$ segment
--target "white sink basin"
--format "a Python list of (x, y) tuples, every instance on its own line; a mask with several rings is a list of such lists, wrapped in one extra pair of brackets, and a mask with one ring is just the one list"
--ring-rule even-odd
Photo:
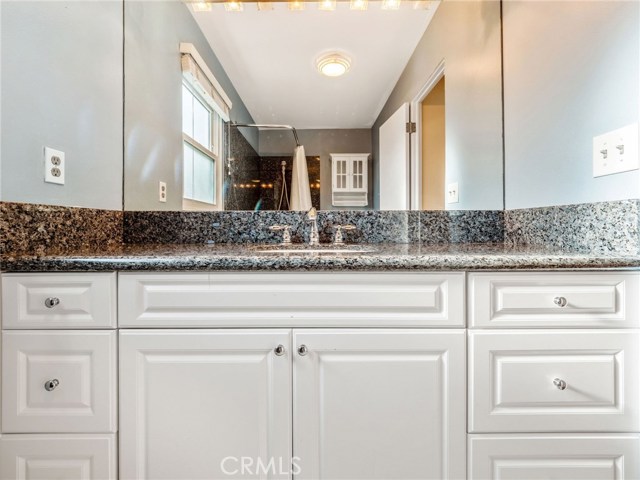
[(326, 254), (363, 254), (377, 252), (374, 248), (355, 245), (336, 246), (332, 245), (320, 246), (296, 245), (264, 245), (253, 247), (253, 250), (259, 253), (268, 254), (307, 254), (311, 255)]

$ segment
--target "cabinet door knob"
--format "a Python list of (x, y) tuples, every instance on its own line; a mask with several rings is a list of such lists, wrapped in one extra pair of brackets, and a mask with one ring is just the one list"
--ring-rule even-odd
[(307, 355), (308, 351), (308, 349), (306, 345), (303, 344), (299, 346), (297, 351), (300, 356), (304, 356)]
[(56, 297), (50, 297), (46, 299), (44, 303), (47, 308), (53, 308), (59, 304), (60, 303), (60, 299)]
[(52, 379), (54, 380), (47, 381), (44, 386), (45, 390), (50, 391), (52, 391), (56, 389), (60, 383), (58, 379)]
[(284, 346), (280, 344), (274, 350), (275, 355), (279, 356), (283, 356), (285, 354), (285, 350), (286, 351)]
[(564, 380), (557, 378), (556, 377), (553, 381), (553, 384), (560, 390), (564, 390), (567, 388), (567, 384)]
[(556, 305), (562, 308), (566, 306), (567, 304), (568, 303), (566, 298), (561, 296), (559, 297), (555, 297), (554, 300), (553, 300)]

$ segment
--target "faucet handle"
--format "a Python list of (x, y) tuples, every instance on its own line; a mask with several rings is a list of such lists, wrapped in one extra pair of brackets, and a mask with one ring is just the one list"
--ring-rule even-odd
[(335, 231), (334, 241), (334, 245), (344, 245), (344, 238), (343, 231), (352, 231), (356, 229), (356, 226), (348, 224), (344, 225), (339, 225), (335, 226), (336, 232)]
[(291, 232), (291, 226), (287, 225), (274, 225), (269, 227), (269, 230), (274, 231), (283, 231), (283, 233), (281, 245), (291, 245), (292, 243), (290, 230)]

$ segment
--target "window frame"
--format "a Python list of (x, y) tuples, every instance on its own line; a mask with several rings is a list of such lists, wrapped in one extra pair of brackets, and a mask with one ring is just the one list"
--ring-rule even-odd
[[(180, 42), (179, 49), (181, 57), (182, 84), (196, 100), (200, 102), (209, 113), (210, 125), (209, 138), (211, 145), (207, 146), (199, 143), (192, 137), (183, 132), (182, 153), (182, 165), (183, 175), (181, 187), (182, 206), (183, 210), (224, 210), (224, 161), (227, 154), (225, 144), (226, 122), (230, 122), (230, 114), (232, 107), (232, 102), (194, 45), (190, 43)], [(214, 194), (213, 203), (190, 199), (185, 197), (185, 174), (184, 170), (186, 145), (197, 153), (205, 156), (213, 161), (213, 184)]]
[(219, 180), (222, 174), (222, 163), (221, 158), (223, 151), (223, 137), (224, 119), (208, 104), (191, 84), (187, 80), (183, 78), (182, 87), (187, 89), (192, 96), (194, 100), (199, 102), (208, 113), (209, 117), (209, 137), (211, 145), (208, 147), (202, 144), (186, 133), (182, 130), (183, 143), (198, 151), (213, 162), (213, 176), (211, 180), (213, 187), (213, 202), (209, 202), (189, 197), (186, 196), (184, 180), (185, 161), (183, 145), (183, 170), (182, 194), (183, 208), (186, 210), (213, 210), (222, 209), (222, 199), (219, 193), (221, 189)]

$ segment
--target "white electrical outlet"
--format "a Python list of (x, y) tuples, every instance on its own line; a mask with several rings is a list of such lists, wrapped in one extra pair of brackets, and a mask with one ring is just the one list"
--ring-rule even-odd
[(64, 185), (65, 181), (65, 153), (45, 146), (44, 155), (44, 182), (50, 183)]
[(593, 138), (593, 177), (598, 177), (630, 171), (639, 169), (638, 140), (638, 124), (636, 123), (604, 134)]
[(458, 181), (454, 183), (448, 184), (447, 189), (446, 196), (447, 202), (448, 204), (455, 203), (459, 203), (459, 188)]
[(164, 182), (160, 181), (159, 183), (158, 198), (159, 202), (166, 203), (167, 201), (167, 187), (166, 182)]

